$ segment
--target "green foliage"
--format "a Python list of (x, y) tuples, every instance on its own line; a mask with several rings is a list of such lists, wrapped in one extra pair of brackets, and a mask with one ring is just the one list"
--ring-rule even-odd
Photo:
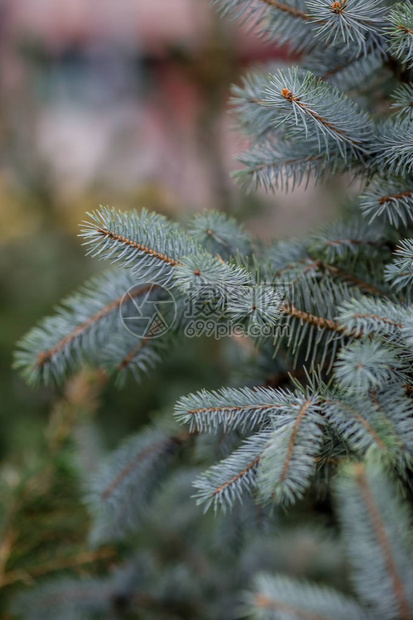
[(413, 241), (410, 239), (406, 239), (399, 242), (394, 253), (395, 258), (393, 262), (387, 266), (385, 276), (397, 289), (402, 289), (410, 285), (413, 280), (413, 262), (412, 258), (413, 246)]
[(346, 620), (351, 617), (357, 620), (365, 620), (369, 618), (364, 609), (358, 605), (356, 601), (346, 597), (335, 591), (312, 584), (303, 583), (280, 576), (273, 577), (263, 573), (255, 579), (255, 586), (254, 593), (248, 596), (246, 603), (250, 612), (250, 617), (260, 620), (286, 620), (290, 618), (312, 617), (321, 619), (333, 618), (337, 620)]
[(315, 584), (303, 583), (280, 576), (273, 577), (267, 574), (257, 576), (254, 592), (248, 595), (247, 604), (253, 618), (262, 620), (312, 617), (342, 619), (353, 618), (390, 619), (411, 617), (413, 603), (411, 594), (412, 574), (412, 546), (406, 535), (409, 525), (409, 516), (394, 492), (393, 486), (376, 465), (355, 464), (344, 468), (336, 484), (336, 505), (342, 524), (349, 559), (354, 571), (353, 575), (354, 587), (361, 603), (332, 589), (323, 588)]
[(338, 46), (332, 49), (330, 54), (326, 54), (324, 49), (316, 50), (304, 59), (303, 66), (313, 74), (343, 91), (348, 91), (365, 88), (366, 84), (369, 84), (373, 81), (378, 70), (383, 68), (384, 59), (382, 54), (378, 51), (374, 51), (365, 55), (359, 55), (355, 56), (350, 52), (343, 53), (342, 47)]
[(178, 421), (189, 425), (190, 432), (196, 431), (203, 432), (215, 432), (221, 427), (225, 432), (239, 428), (244, 432), (262, 425), (278, 412), (288, 408), (294, 395), (290, 392), (259, 387), (254, 389), (245, 387), (241, 389), (225, 388), (216, 392), (209, 392), (203, 391), (183, 397), (178, 402), (175, 407), (175, 414)]
[(371, 340), (364, 342), (356, 341), (339, 352), (335, 370), (336, 377), (343, 387), (354, 393), (366, 393), (387, 384), (408, 381), (407, 366), (400, 357), (396, 348), (391, 348), (378, 341)]
[(394, 102), (391, 107), (397, 110), (398, 116), (401, 118), (407, 117), (412, 121), (413, 109), (412, 103), (413, 99), (413, 88), (411, 84), (407, 83), (408, 84), (403, 84), (396, 89), (392, 95)]
[(285, 505), (291, 504), (304, 495), (316, 470), (316, 464), (323, 440), (323, 429), (324, 421), (319, 414), (318, 402), (305, 399), (296, 411), (296, 416), (290, 421), (273, 431), (260, 459), (258, 474), (258, 484), (261, 497), (268, 501), (273, 501)]
[[(108, 343), (105, 334), (114, 332), (121, 326), (119, 309), (126, 292), (133, 287), (136, 282), (130, 272), (116, 269), (94, 278), (76, 293), (62, 302), (62, 305), (55, 316), (45, 320), (22, 341), (16, 359), (16, 367), (22, 368), (25, 378), (32, 383), (60, 381), (70, 372), (86, 362), (96, 363), (96, 357)], [(145, 294), (145, 288), (134, 290), (134, 297)], [(126, 298), (125, 303), (132, 306), (133, 299)]]
[(354, 568), (353, 579), (354, 589), (371, 610), (375, 618), (409, 618), (413, 610), (412, 587), (413, 580), (412, 546), (408, 536), (411, 517), (397, 495), (394, 482), (386, 478), (377, 466), (358, 464), (347, 467), (337, 485), (337, 499), (350, 560)]
[[(97, 596), (94, 580), (80, 584), (72, 614), (111, 617), (118, 596), (128, 610), (144, 618), (234, 617), (244, 612), (259, 619), (366, 618), (408, 620), (412, 615), (413, 581), (408, 518), (413, 452), (413, 405), (411, 287), (413, 282), (412, 197), (413, 144), (412, 109), (412, 5), (388, 0), (218, 0), (222, 12), (246, 20), (274, 40), (304, 52), (302, 66), (251, 73), (234, 91), (236, 114), (251, 146), (240, 158), (245, 167), (235, 175), (247, 188), (285, 189), (342, 175), (351, 189), (344, 217), (299, 241), (277, 241), (266, 248), (254, 243), (234, 219), (213, 211), (193, 217), (186, 228), (148, 211), (123, 213), (103, 207), (92, 214), (81, 232), (89, 253), (118, 266), (88, 285), (21, 341), (16, 363), (30, 383), (60, 383), (85, 361), (117, 377), (129, 369), (140, 379), (187, 335), (192, 319), (204, 319), (237, 342), (251, 342), (251, 359), (231, 357), (229, 386), (180, 396), (173, 421), (169, 412), (121, 444), (87, 482), (94, 543), (121, 539), (129, 549), (128, 568), (103, 579)], [(281, 542), (272, 547), (277, 526), (283, 536), (284, 509), (292, 524), (316, 520), (345, 541), (353, 581), (334, 591), (329, 575), (315, 575), (316, 586), (299, 580), (295, 571), (265, 563), (263, 547), (268, 545), (275, 557)], [(119, 309), (131, 315), (149, 283), (155, 284), (155, 302), (163, 302), (166, 287), (174, 296), (176, 319), (168, 334), (140, 339), (125, 328)], [(50, 596), (66, 604), (73, 581), (60, 581), (33, 592), (21, 606), (28, 618), (48, 613)], [(165, 560), (162, 535), (179, 542), (171, 553), (176, 562)], [(255, 588), (238, 614), (242, 592), (255, 580)], [(223, 344), (206, 363), (230, 354)], [(219, 558), (210, 571), (211, 550), (219, 549)], [(151, 531), (161, 543), (146, 547)], [(332, 488), (339, 522), (332, 516)], [(146, 564), (150, 584), (139, 577)], [(196, 486), (195, 498), (190, 498), (189, 480)], [(122, 302), (126, 290), (135, 290), (135, 295)], [(399, 498), (398, 486), (404, 486), (405, 500)], [(188, 302), (199, 309), (188, 315)], [(258, 536), (260, 518), (266, 528)], [(196, 461), (196, 473), (186, 466)], [(188, 531), (190, 550), (183, 542)], [(202, 518), (197, 503), (208, 513)], [(156, 303), (149, 318), (156, 319)]]
[(329, 158), (329, 146), (332, 142), (336, 144), (342, 157), (346, 157), (348, 148), (356, 157), (359, 152), (365, 152), (365, 146), (371, 136), (371, 127), (368, 117), (349, 99), (338, 90), (319, 80), (309, 72), (304, 72), (297, 68), (278, 72), (270, 77), (263, 104), (273, 107), (279, 119), (275, 126), (284, 124), (296, 130), (297, 138), (303, 134), (307, 137), (311, 134), (316, 136), (318, 140), (323, 140), (325, 156)]
[(349, 330), (353, 330), (359, 337), (364, 336), (369, 336), (375, 334), (379, 335), (386, 339), (395, 340), (399, 338), (406, 319), (408, 315), (408, 311), (403, 304), (395, 304), (388, 300), (374, 299), (366, 297), (362, 297), (342, 304), (341, 310), (339, 318), (339, 322)]
[(245, 256), (251, 253), (251, 240), (247, 232), (241, 228), (234, 218), (230, 218), (219, 212), (215, 211), (205, 211), (204, 213), (194, 216), (188, 227), (188, 233), (193, 238), (212, 254), (219, 254), (224, 260), (228, 260), (231, 256), (235, 257), (238, 253)]
[(124, 444), (113, 453), (110, 457), (101, 467), (92, 482), (88, 499), (95, 519), (95, 524), (91, 535), (93, 543), (123, 538), (125, 533), (136, 528), (140, 517), (153, 490), (152, 479), (156, 478), (160, 479), (162, 474), (166, 471), (169, 461), (179, 447), (182, 440), (178, 437), (172, 437), (157, 430), (150, 429), (140, 432), (138, 436), (128, 438)]
[(133, 212), (127, 215), (116, 210), (102, 207), (99, 211), (90, 214), (90, 222), (85, 222), (81, 235), (87, 241), (83, 243), (89, 247), (87, 253), (131, 269), (132, 273), (144, 280), (166, 282), (170, 279), (172, 267), (176, 266), (182, 257), (196, 252), (196, 245), (177, 226), (158, 214), (144, 210), (140, 214)]
[(365, 53), (371, 49), (385, 47), (382, 38), (382, 31), (384, 24), (387, 10), (384, 3), (380, 0), (342, 0), (336, 3), (332, 3), (328, 0), (308, 0), (307, 4), (312, 20), (317, 26), (315, 33), (322, 40), (330, 44), (351, 47), (354, 54)]
[[(262, 186), (266, 191), (273, 191), (278, 188), (287, 191), (303, 183), (307, 184), (313, 176), (320, 179), (331, 169), (331, 163), (317, 152), (316, 143), (312, 149), (305, 143), (293, 143), (274, 141), (269, 140), (253, 147), (237, 158), (245, 167), (232, 175), (249, 191)], [(339, 166), (339, 161), (334, 165)]]
[(394, 56), (404, 62), (412, 64), (413, 60), (413, 41), (412, 37), (413, 21), (413, 8), (408, 2), (400, 2), (389, 12), (388, 19), (391, 24), (388, 29), (391, 39), (390, 49)]
[(410, 226), (413, 219), (413, 196), (412, 185), (410, 179), (383, 179), (377, 178), (361, 197), (361, 207), (363, 214), (370, 218), (370, 223), (377, 218), (382, 221), (388, 221), (389, 224), (396, 227), (403, 226)]
[(408, 119), (401, 121), (398, 119), (390, 118), (379, 125), (377, 129), (377, 135), (373, 145), (376, 155), (374, 163), (380, 170), (397, 175), (410, 175), (413, 169), (413, 131), (412, 126)]

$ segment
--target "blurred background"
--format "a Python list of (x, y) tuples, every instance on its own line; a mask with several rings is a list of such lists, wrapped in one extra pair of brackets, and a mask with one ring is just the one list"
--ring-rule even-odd
[[(206, 0), (0, 0), (0, 270), (2, 303), (0, 317), (1, 404), (0, 455), (2, 471), (11, 485), (38, 462), (38, 454), (53, 435), (53, 411), (59, 420), (61, 399), (87, 410), (96, 409), (88, 379), (70, 385), (63, 394), (51, 389), (30, 389), (11, 368), (14, 343), (83, 280), (103, 267), (85, 256), (76, 232), (84, 214), (102, 203), (124, 209), (146, 207), (179, 219), (189, 212), (210, 208), (224, 210), (245, 222), (247, 229), (265, 239), (299, 236), (326, 219), (334, 219), (327, 189), (299, 189), (288, 195), (244, 195), (231, 179), (230, 172), (239, 167), (235, 158), (248, 144), (237, 131), (230, 109), (230, 87), (252, 65), (288, 59), (288, 50), (275, 48), (233, 22), (221, 19)], [(157, 377), (137, 386), (132, 381), (123, 392), (106, 385), (99, 404), (98, 425), (110, 448), (130, 431), (138, 428), (151, 412), (170, 405), (182, 393), (202, 387), (217, 387), (225, 383), (225, 362), (201, 366), (196, 342), (191, 344), (157, 373)], [(0, 574), (10, 560), (10, 551), (0, 545)], [(155, 389), (161, 379), (163, 390)], [(213, 348), (216, 343), (202, 344)], [(21, 556), (30, 555), (29, 548)]]

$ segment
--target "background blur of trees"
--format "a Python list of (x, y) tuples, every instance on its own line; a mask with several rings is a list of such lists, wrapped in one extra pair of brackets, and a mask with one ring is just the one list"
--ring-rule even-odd
[[(185, 211), (213, 208), (225, 210), (245, 220), (249, 229), (267, 239), (305, 232), (323, 218), (333, 219), (326, 189), (300, 190), (288, 196), (243, 196), (229, 176), (238, 166), (234, 158), (244, 147), (228, 111), (229, 87), (248, 65), (286, 58), (289, 50), (277, 50), (237, 26), (221, 20), (206, 0), (33, 0), (0, 0), (0, 270), (2, 303), (0, 314), (1, 409), (0, 416), (0, 466), (6, 479), (12, 482), (26, 466), (32, 467), (44, 445), (45, 429), (50, 444), (50, 413), (59, 409), (59, 397), (93, 411), (82, 382), (70, 386), (65, 394), (29, 389), (11, 369), (12, 352), (17, 339), (98, 267), (86, 257), (76, 234), (84, 213), (100, 203), (126, 208), (145, 206), (178, 218)], [(199, 347), (215, 347), (216, 343), (191, 343), (141, 387), (131, 383), (122, 393), (112, 386), (102, 387), (97, 422), (104, 441), (112, 446), (128, 432), (139, 427), (151, 411), (160, 410), (188, 390), (217, 387), (225, 383), (225, 359), (221, 357), (215, 368), (199, 365)]]

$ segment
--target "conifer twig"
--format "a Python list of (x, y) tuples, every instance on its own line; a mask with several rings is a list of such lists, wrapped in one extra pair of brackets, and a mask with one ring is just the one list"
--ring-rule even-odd
[(83, 551), (75, 555), (55, 558), (41, 565), (26, 570), (22, 569), (17, 569), (4, 574), (2, 577), (0, 574), (0, 589), (20, 581), (26, 582), (30, 582), (34, 579), (53, 572), (57, 572), (66, 569), (81, 566), (105, 559), (114, 559), (117, 555), (115, 547), (103, 547), (99, 549), (91, 551)]
[(254, 460), (250, 462), (247, 466), (236, 475), (215, 489), (212, 496), (217, 496), (223, 491), (243, 478), (244, 476), (257, 467), (261, 459), (261, 456), (257, 456)]
[[(46, 363), (57, 353), (58, 353), (67, 345), (89, 328), (112, 312), (117, 310), (121, 306), (124, 296), (122, 296), (107, 305), (96, 313), (91, 317), (76, 327), (75, 329), (62, 339), (52, 348), (47, 351), (40, 352), (37, 358), (39, 366), (43, 366)], [(134, 298), (139, 297), (155, 287), (157, 285), (150, 284), (135, 289), (129, 292), (129, 297)]]
[(147, 346), (150, 342), (150, 338), (143, 338), (140, 342), (133, 347), (130, 351), (121, 361), (118, 366), (118, 371), (121, 371), (129, 367), (133, 360), (139, 352), (141, 350)]
[(260, 0), (270, 6), (284, 12), (289, 14), (294, 17), (301, 18), (299, 19), (307, 20), (309, 16), (306, 12), (297, 9), (277, 0)]
[(307, 399), (304, 403), (294, 424), (288, 447), (288, 449), (286, 457), (280, 477), (280, 481), (283, 482), (287, 476), (298, 433), (300, 425), (311, 403), (311, 400)]
[(410, 607), (408, 601), (403, 582), (398, 572), (388, 535), (375, 499), (368, 482), (366, 475), (366, 467), (364, 463), (358, 463), (355, 472), (355, 478), (363, 497), (372, 525), (377, 540), (383, 551), (386, 567), (391, 578), (398, 606), (398, 618), (401, 620), (407, 620), (411, 619)]
[(170, 257), (165, 254), (156, 251), (151, 248), (133, 240), (127, 238), (122, 235), (113, 232), (107, 229), (100, 228), (96, 228), (96, 232), (103, 236), (119, 242), (121, 244), (130, 246), (138, 250), (147, 254), (155, 257), (164, 262), (173, 266), (177, 266), (179, 263), (179, 261)]
[(166, 448), (170, 445), (171, 448), (180, 446), (183, 442), (189, 438), (190, 434), (185, 432), (175, 436), (165, 438), (149, 446), (141, 452), (120, 471), (115, 478), (101, 493), (101, 499), (106, 502), (116, 489), (131, 472), (136, 467), (152, 453), (157, 450), (164, 447)]
[[(394, 200), (398, 200), (402, 198), (404, 198), (413, 197), (413, 190), (409, 190), (411, 191), (406, 191), (395, 194), (384, 196), (381, 197), (379, 201), (382, 205), (392, 201)], [(413, 102), (409, 105), (413, 106)]]
[(293, 318), (295, 318), (310, 324), (316, 326), (345, 335), (353, 337), (361, 337), (361, 333), (354, 330), (349, 331), (346, 327), (342, 326), (334, 320), (312, 314), (303, 310), (300, 310), (292, 304), (286, 301), (281, 307), (281, 309), (284, 313), (289, 315)]
[[(376, 431), (370, 424), (367, 419), (360, 415), (354, 408), (342, 401), (340, 401), (340, 406), (358, 421), (362, 424), (367, 431), (372, 437), (381, 450), (386, 450), (386, 445)], [(325, 399), (324, 402), (334, 402), (327, 399)]]
[(282, 96), (289, 102), (294, 103), (315, 120), (320, 123), (325, 127), (356, 147), (360, 147), (360, 142), (352, 138), (343, 130), (338, 127), (333, 123), (318, 113), (310, 107), (297, 96), (288, 88), (284, 88), (281, 92)]
[(276, 601), (263, 594), (259, 593), (254, 597), (254, 604), (257, 608), (282, 613), (301, 620), (335, 620), (334, 618), (298, 608), (283, 602)]

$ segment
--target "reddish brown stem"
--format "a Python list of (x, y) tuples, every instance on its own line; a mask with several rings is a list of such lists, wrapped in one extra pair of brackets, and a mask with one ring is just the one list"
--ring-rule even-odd
[(404, 584), (398, 571), (396, 563), (393, 554), (389, 538), (373, 493), (366, 476), (366, 467), (362, 462), (356, 465), (356, 481), (359, 487), (371, 521), (373, 531), (382, 550), (387, 571), (391, 579), (398, 607), (398, 614), (397, 616), (399, 620), (409, 620), (412, 616), (406, 593)]

